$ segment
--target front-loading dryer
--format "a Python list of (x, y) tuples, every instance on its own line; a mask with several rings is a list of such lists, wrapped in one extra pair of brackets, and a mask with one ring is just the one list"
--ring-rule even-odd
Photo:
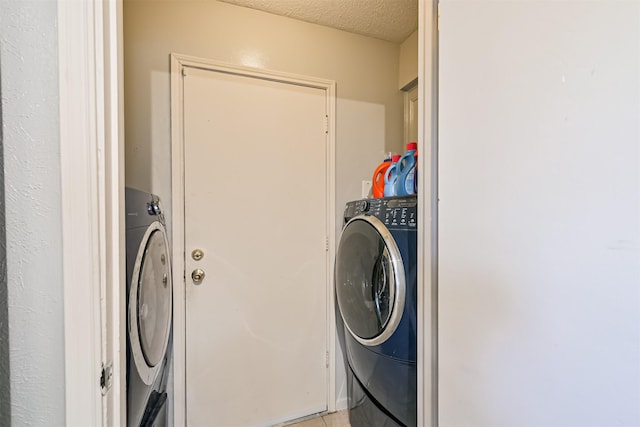
[(170, 342), (172, 327), (172, 285), (169, 249), (163, 216), (158, 197), (149, 193), (127, 187), (125, 191), (126, 223), (126, 264), (127, 276), (126, 291), (127, 311), (127, 425), (133, 427), (161, 426), (166, 424), (167, 396), (166, 389), (170, 355)]
[(354, 427), (377, 427), (416, 426), (417, 420), (417, 199), (415, 195), (359, 200), (347, 203), (344, 216), (344, 226), (340, 239), (336, 258), (335, 275), (336, 301), (340, 315), (338, 319), (338, 333), (345, 356), (346, 364), (350, 423)]

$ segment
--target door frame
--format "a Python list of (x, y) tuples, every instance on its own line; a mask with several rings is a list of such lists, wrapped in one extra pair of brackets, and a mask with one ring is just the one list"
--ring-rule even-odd
[[(126, 336), (124, 316), (125, 297), (123, 291), (125, 270), (123, 110), (122, 61), (122, 0), (101, 0), (79, 1), (57, 0), (58, 43), (60, 147), (64, 301), (65, 415), (67, 425), (117, 426), (126, 424), (125, 340)], [(102, 367), (112, 365), (110, 388), (101, 389)]]
[(232, 65), (216, 61), (175, 53), (170, 54), (171, 69), (171, 130), (172, 226), (172, 241), (174, 288), (174, 314), (173, 319), (174, 345), (174, 426), (179, 427), (186, 425), (186, 340), (185, 305), (186, 277), (184, 261), (185, 248), (184, 243), (184, 152), (183, 109), (184, 94), (182, 80), (184, 68), (195, 68), (321, 89), (326, 92), (327, 131), (326, 186), (327, 186), (326, 213), (327, 246), (326, 257), (327, 281), (326, 285), (327, 307), (326, 321), (328, 358), (327, 363), (328, 382), (327, 387), (327, 405), (329, 413), (335, 411), (336, 401), (335, 387), (336, 379), (336, 338), (333, 275), (335, 252), (336, 223), (335, 218), (335, 176), (336, 172), (335, 145), (335, 126), (336, 96), (335, 81), (275, 71)]
[[(123, 222), (115, 213), (124, 207), (123, 191), (124, 181), (124, 93), (122, 76), (123, 38), (122, 0), (58, 1), (59, 32), (60, 112), (61, 158), (75, 159), (74, 165), (89, 167), (83, 173), (84, 179), (62, 172), (61, 191), (70, 195), (77, 191), (83, 182), (100, 181), (105, 174), (94, 163), (78, 165), (84, 158), (79, 154), (91, 149), (94, 153), (101, 149), (95, 134), (80, 136), (77, 127), (95, 125), (77, 120), (87, 111), (99, 112), (104, 118), (105, 110), (116, 111), (109, 121), (110, 136), (102, 148), (113, 154), (109, 168), (111, 188), (99, 202), (86, 199), (77, 204), (63, 198), (63, 230), (74, 228), (89, 236), (98, 231), (85, 228), (96, 225), (95, 216), (87, 222), (75, 223), (71, 214), (74, 209), (92, 212), (97, 203), (104, 203), (104, 208), (111, 213), (112, 219), (108, 226), (108, 236), (119, 236), (120, 246), (116, 245), (110, 251), (112, 259), (118, 261), (110, 266), (112, 277), (124, 279)], [(437, 304), (437, 236), (436, 231), (437, 197), (437, 10), (438, 0), (418, 0), (419, 52), (419, 140), (423, 147), (419, 152), (419, 163), (433, 165), (430, 176), (419, 174), (419, 187), (424, 189), (420, 197), (418, 217), (422, 224), (431, 224), (430, 229), (424, 228), (418, 235), (419, 258), (425, 261), (418, 266), (418, 283), (421, 289), (432, 289), (418, 300), (418, 323), (425, 333), (418, 336), (418, 425), (437, 426), (437, 337), (436, 330), (437, 312), (431, 313), (431, 306)], [(107, 253), (88, 255), (93, 244), (86, 240), (74, 245), (70, 242), (63, 247), (65, 278), (65, 364), (74, 367), (65, 372), (66, 415), (68, 424), (87, 425), (126, 425), (126, 407), (124, 353), (126, 334), (124, 319), (124, 299), (116, 287), (111, 291), (115, 300), (120, 300), (120, 315), (115, 317), (112, 324), (116, 335), (114, 339), (114, 393), (115, 405), (111, 411), (111, 423), (102, 422), (99, 393), (96, 388), (96, 367), (100, 365), (101, 357), (97, 342), (102, 340), (102, 328), (94, 322), (80, 329), (76, 319), (93, 319), (91, 310), (101, 297), (99, 282), (92, 282), (92, 275), (84, 269), (75, 273), (83, 279), (70, 281), (72, 268), (81, 265), (70, 260), (85, 260), (95, 266)], [(91, 95), (89, 81), (97, 81), (96, 58), (103, 58), (108, 74), (103, 82), (109, 89), (109, 99), (99, 92), (96, 96)], [(80, 79), (65, 74), (71, 70), (91, 70)], [(335, 350), (330, 355), (330, 374), (335, 382)], [(335, 125), (330, 130), (332, 159), (335, 155)], [(98, 36), (110, 46), (107, 54), (104, 45), (88, 43)], [(329, 391), (329, 405), (335, 405), (335, 388)], [(92, 351), (76, 351), (87, 348), (87, 343), (91, 343)], [(335, 169), (329, 176), (335, 177)], [(95, 283), (93, 290), (89, 283)]]
[(418, 328), (424, 332), (417, 337), (417, 355), (418, 375), (417, 382), (418, 414), (417, 425), (437, 427), (438, 423), (438, 276), (437, 266), (438, 246), (438, 110), (438, 68), (439, 0), (419, 0), (418, 27), (418, 138), (422, 148), (418, 152), (418, 162), (422, 165), (428, 165), (429, 173), (418, 173), (418, 185), (420, 189), (418, 197), (418, 222), (421, 228), (418, 237), (418, 264), (417, 284), (419, 289), (417, 306)]

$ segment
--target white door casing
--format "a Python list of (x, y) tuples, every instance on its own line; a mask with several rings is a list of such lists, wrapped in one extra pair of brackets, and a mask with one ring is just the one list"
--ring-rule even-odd
[[(174, 272), (185, 272), (186, 284), (176, 273), (175, 348), (176, 425), (215, 422), (221, 425), (262, 425), (332, 409), (335, 404), (333, 303), (333, 295), (334, 177), (333, 119), (334, 82), (236, 67), (172, 54), (172, 88), (174, 253), (186, 257), (174, 256)], [(202, 285), (196, 286), (190, 276), (195, 268), (206, 271)], [(191, 256), (191, 250), (202, 249), (205, 257), (197, 262)], [(213, 388), (212, 383), (225, 384)]]
[(418, 235), (418, 274), (417, 278), (418, 294), (418, 330), (423, 332), (417, 336), (418, 395), (417, 413), (418, 425), (436, 427), (438, 423), (438, 352), (437, 295), (438, 291), (437, 266), (438, 189), (438, 111), (437, 107), (438, 93), (438, 82), (439, 0), (419, 0), (418, 33), (418, 99), (417, 103), (418, 115), (418, 163), (423, 166), (423, 173), (418, 173), (418, 223), (420, 227)]
[(116, 426), (125, 424), (126, 407), (124, 350), (125, 346), (124, 315), (125, 298), (121, 288), (124, 282), (124, 173), (122, 81), (122, 0), (105, 2), (97, 1), (58, 1), (58, 26), (60, 101), (60, 137), (64, 294), (65, 322), (65, 368), (66, 424), (70, 426)]

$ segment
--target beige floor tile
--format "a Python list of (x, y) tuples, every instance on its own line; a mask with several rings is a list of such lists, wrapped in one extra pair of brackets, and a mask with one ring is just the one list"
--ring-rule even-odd
[(350, 427), (348, 416), (348, 412), (345, 410), (323, 416), (325, 422), (327, 427)]
[(317, 417), (317, 418), (310, 419), (299, 423), (289, 425), (286, 427), (326, 427), (325, 423), (321, 417)]

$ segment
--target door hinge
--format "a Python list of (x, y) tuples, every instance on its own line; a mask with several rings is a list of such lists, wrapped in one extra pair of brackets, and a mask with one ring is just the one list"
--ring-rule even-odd
[(329, 365), (329, 353), (327, 350), (326, 355), (326, 366), (328, 369)]
[(184, 66), (182, 69), (182, 76), (185, 77), (187, 76), (187, 70)]
[(329, 241), (328, 236), (325, 236), (325, 251), (328, 251), (329, 249)]
[(440, 2), (438, 2), (437, 5), (437, 30), (440, 31)]
[(112, 385), (113, 381), (113, 362), (108, 362), (106, 366), (102, 364), (100, 379), (100, 385), (103, 396), (107, 394)]
[(329, 126), (328, 115), (325, 115), (325, 134), (328, 134), (329, 130)]

